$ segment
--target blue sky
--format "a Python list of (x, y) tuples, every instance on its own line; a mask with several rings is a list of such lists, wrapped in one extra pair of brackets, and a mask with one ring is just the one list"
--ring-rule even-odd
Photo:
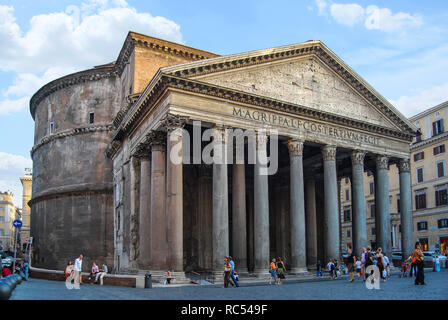
[(423, 1), (417, 0), (371, 1), (357, 0), (314, 0), (278, 1), (253, 0), (239, 1), (95, 0), (69, 1), (65, 0), (13, 1), (0, 0), (0, 126), (1, 130), (0, 149), (0, 191), (12, 190), (19, 205), (21, 194), (19, 178), (27, 167), (31, 167), (30, 152), (33, 145), (34, 123), (28, 111), (29, 98), (44, 84), (63, 75), (115, 60), (127, 33), (131, 30), (184, 44), (223, 55), (313, 40), (321, 40), (407, 117), (448, 100), (448, 2), (444, 0)]

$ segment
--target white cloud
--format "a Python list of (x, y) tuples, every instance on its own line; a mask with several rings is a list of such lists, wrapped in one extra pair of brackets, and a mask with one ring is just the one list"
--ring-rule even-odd
[(179, 25), (172, 21), (163, 17), (139, 12), (124, 1), (104, 1), (91, 1), (82, 4), (80, 8), (75, 6), (67, 7), (66, 11), (46, 14), (36, 15), (30, 19), (30, 29), (25, 32), (19, 27), (14, 16), (14, 8), (10, 6), (0, 6), (0, 41), (4, 49), (0, 51), (0, 69), (19, 72), (40, 72), (52, 67), (64, 67), (87, 68), (97, 64), (102, 64), (116, 59), (127, 32), (131, 30), (177, 42), (182, 42), (182, 38)]
[(341, 24), (349, 26), (352, 26), (362, 21), (364, 16), (364, 8), (357, 4), (332, 4), (330, 8), (331, 14), (336, 21)]
[[(331, 15), (337, 23), (352, 27), (363, 22), (364, 27), (369, 30), (379, 30), (385, 32), (394, 32), (406, 30), (406, 29), (420, 26), (423, 24), (423, 20), (420, 15), (400, 12), (394, 14), (389, 8), (380, 8), (374, 5), (370, 5), (365, 8), (356, 3), (348, 4), (343, 4), (333, 3), (329, 6)], [(315, 0), (319, 16), (325, 16), (328, 5), (325, 0)]]
[(28, 110), (29, 103), (30, 97), (23, 97), (18, 99), (12, 100), (7, 99), (0, 101), (0, 115), (5, 115), (17, 112), (21, 112), (27, 110)]
[(325, 12), (327, 5), (326, 1), (324, 0), (315, 0), (316, 4), (318, 8), (318, 15), (325, 15), (326, 12)]
[(399, 12), (395, 14), (392, 14), (391, 10), (387, 8), (378, 8), (377, 6), (371, 5), (366, 8), (366, 13), (368, 16), (365, 22), (365, 27), (370, 30), (374, 29), (383, 31), (388, 32), (392, 32), (408, 27), (416, 27), (421, 26), (423, 22), (422, 18), (418, 15), (412, 15), (408, 13)]
[(22, 186), (19, 178), (25, 174), (25, 168), (32, 168), (32, 160), (19, 155), (10, 154), (2, 152), (0, 152), (0, 191), (4, 192), (10, 190), (14, 195), (14, 203), (16, 207), (22, 207)]
[(444, 84), (427, 89), (419, 90), (412, 96), (403, 96), (395, 100), (390, 100), (391, 103), (401, 112), (406, 116), (409, 117), (413, 116), (427, 109), (435, 106), (448, 100), (448, 82), (444, 83)]
[(117, 57), (127, 34), (130, 30), (182, 43), (182, 38), (179, 25), (172, 21), (163, 17), (138, 12), (135, 8), (131, 7), (123, 0), (87, 0), (78, 7), (72, 5), (66, 8), (65, 12), (58, 12), (33, 16), (30, 20), (30, 28), (26, 31), (21, 29), (16, 20), (13, 7), (0, 5), (0, 42), (2, 46), (0, 53), (0, 70), (16, 72), (13, 84), (3, 90), (0, 100), (0, 115), (4, 115), (27, 110), (30, 97), (42, 86), (55, 79), (73, 72), (90, 68), (94, 66), (114, 61)]

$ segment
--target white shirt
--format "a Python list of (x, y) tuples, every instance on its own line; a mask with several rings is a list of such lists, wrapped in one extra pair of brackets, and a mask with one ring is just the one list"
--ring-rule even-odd
[(330, 272), (333, 264), (333, 263), (331, 263), (331, 262), (327, 264), (328, 269)]
[(359, 269), (361, 268), (361, 261), (356, 261), (356, 268)]
[(383, 256), (383, 259), (387, 267), (390, 263), (390, 262), (387, 256)]
[(74, 266), (74, 270), (80, 272), (82, 269), (82, 259), (81, 261), (78, 257), (75, 261)]

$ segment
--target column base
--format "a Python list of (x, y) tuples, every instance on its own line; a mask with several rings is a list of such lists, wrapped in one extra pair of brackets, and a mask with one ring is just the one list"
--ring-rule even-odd
[(251, 273), (254, 275), (258, 278), (269, 278), (270, 276), (268, 268), (261, 268), (259, 269), (253, 269), (255, 270)]
[(305, 267), (296, 267), (298, 268), (293, 268), (287, 271), (291, 274), (298, 274), (296, 275), (308, 274), (309, 272), (307, 268)]

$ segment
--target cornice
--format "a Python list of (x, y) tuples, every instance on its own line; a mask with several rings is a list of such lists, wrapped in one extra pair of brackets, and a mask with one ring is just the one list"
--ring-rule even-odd
[(135, 104), (129, 109), (128, 113), (121, 122), (114, 122), (118, 128), (114, 138), (121, 138), (124, 133), (128, 132), (148, 109), (153, 107), (156, 100), (165, 92), (167, 88), (171, 88), (220, 98), (240, 103), (248, 104), (264, 108), (268, 110), (278, 111), (332, 123), (361, 130), (372, 132), (390, 137), (408, 141), (413, 140), (414, 134), (408, 133), (373, 124), (366, 122), (345, 117), (338, 114), (334, 114), (317, 110), (307, 107), (244, 92), (193, 80), (159, 73), (153, 80)]
[(193, 61), (205, 59), (212, 57), (218, 57), (219, 55), (201, 50), (189, 47), (169, 41), (156, 38), (133, 32), (129, 32), (116, 63), (116, 69), (118, 74), (121, 75), (133, 50), (136, 46), (157, 51), (160, 51), (165, 53), (183, 57), (184, 58)]
[(71, 74), (58, 79), (52, 81), (45, 85), (35, 93), (32, 97), (30, 101), (30, 112), (34, 120), (35, 118), (35, 111), (38, 104), (45, 98), (51, 94), (57, 91), (73, 85), (80, 84), (89, 81), (97, 81), (102, 79), (114, 77), (117, 75), (113, 65), (107, 65)]
[(65, 137), (83, 134), (95, 132), (107, 131), (111, 131), (114, 129), (113, 125), (100, 125), (96, 126), (92, 126), (75, 128), (63, 131), (58, 133), (43, 137), (39, 142), (34, 145), (30, 152), (31, 158), (35, 151), (42, 146), (57, 139), (65, 138)]
[(446, 132), (445, 132), (436, 136), (426, 139), (420, 142), (414, 143), (410, 146), (411, 151), (415, 151), (423, 147), (427, 147), (429, 145), (442, 142), (448, 138), (448, 131)]

